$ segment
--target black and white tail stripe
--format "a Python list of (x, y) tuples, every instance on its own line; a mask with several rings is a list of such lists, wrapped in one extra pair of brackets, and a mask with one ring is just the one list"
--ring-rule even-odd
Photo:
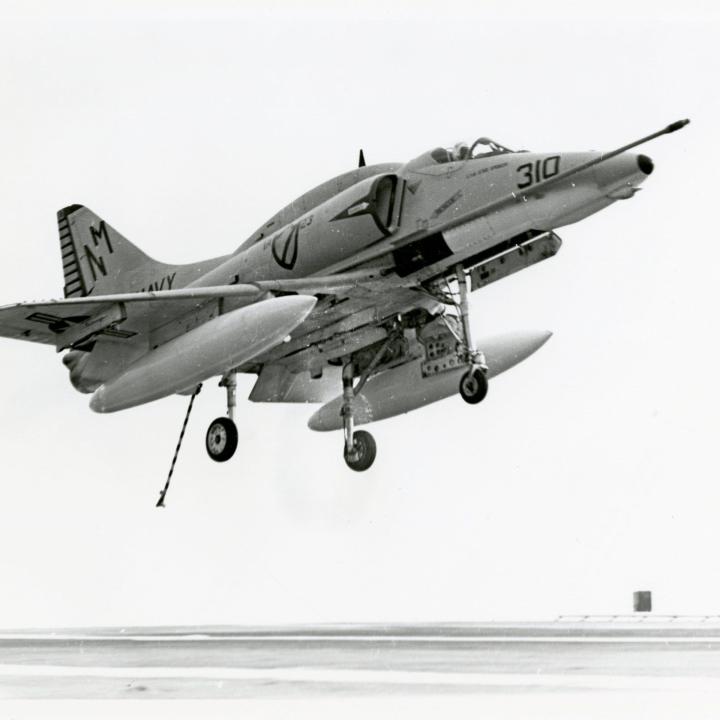
[(71, 206), (59, 211), (57, 215), (64, 276), (64, 297), (82, 297), (88, 294), (82, 275), (78, 256), (67, 217), (81, 206)]

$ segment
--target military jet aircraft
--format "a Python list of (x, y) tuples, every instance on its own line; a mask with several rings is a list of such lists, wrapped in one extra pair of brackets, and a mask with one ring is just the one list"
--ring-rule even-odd
[(376, 458), (376, 444), (370, 433), (354, 427), (410, 411), (458, 392), (467, 403), (479, 403), (486, 395), (489, 379), (528, 357), (550, 337), (546, 332), (508, 334), (473, 343), (468, 315), (468, 293), (555, 255), (562, 244), (554, 230), (580, 220), (620, 200), (631, 198), (654, 168), (650, 157), (627, 152), (644, 142), (684, 127), (690, 121), (683, 120), (611, 152), (533, 152), (512, 150), (488, 138), (430, 150), (403, 164), (366, 164), (361, 150), (358, 167), (315, 187), (276, 213), (231, 254), (187, 265), (169, 265), (151, 259), (87, 207), (72, 205), (57, 212), (64, 282), (64, 299), (22, 303), (0, 307), (0, 336), (49, 344), (61, 351), (75, 389), (92, 395), (90, 407), (101, 414), (122, 410), (178, 393), (195, 396), (202, 382), (217, 376), (227, 392), (227, 414), (212, 421), (205, 436), (208, 455), (215, 461), (227, 461), (237, 449), (238, 434), (234, 421), (237, 372), (257, 374), (250, 401), (324, 403), (308, 421), (313, 431), (344, 430), (344, 460), (353, 471), (367, 470)]

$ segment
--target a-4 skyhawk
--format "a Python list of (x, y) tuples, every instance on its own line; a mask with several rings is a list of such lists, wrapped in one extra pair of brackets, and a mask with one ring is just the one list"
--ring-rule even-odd
[(89, 406), (98, 413), (115, 412), (178, 393), (193, 395), (210, 377), (219, 377), (227, 390), (227, 415), (212, 421), (206, 435), (207, 452), (216, 462), (230, 459), (239, 437), (234, 423), (236, 372), (257, 374), (250, 401), (324, 403), (308, 421), (312, 430), (344, 430), (344, 458), (350, 468), (363, 471), (372, 465), (377, 450), (372, 435), (354, 427), (409, 411), (459, 392), (465, 401), (478, 404), (486, 395), (489, 379), (530, 356), (550, 337), (548, 332), (515, 333), (473, 342), (468, 317), (468, 293), (554, 255), (562, 243), (554, 231), (632, 196), (654, 168), (649, 156), (627, 152), (648, 140), (684, 127), (686, 119), (613, 151), (537, 153), (511, 150), (486, 138), (429, 151), (406, 163), (366, 165), (361, 151), (360, 166), (307, 192), (269, 219), (232, 254), (184, 266), (155, 262), (85, 206), (73, 205), (58, 212), (65, 299), (15, 304), (0, 308), (0, 336), (51, 344), (61, 351), (75, 389), (92, 395)]

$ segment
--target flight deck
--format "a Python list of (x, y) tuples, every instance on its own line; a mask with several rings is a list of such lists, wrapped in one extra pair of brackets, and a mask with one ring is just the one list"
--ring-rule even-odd
[(202, 627), (128, 628), (6, 632), (0, 633), (0, 699), (178, 699), (301, 698), (315, 697), (459, 694), (636, 691), (673, 691), (714, 694), (720, 701), (720, 618), (577, 617), (546, 622), (410, 625), (331, 625), (258, 628)]

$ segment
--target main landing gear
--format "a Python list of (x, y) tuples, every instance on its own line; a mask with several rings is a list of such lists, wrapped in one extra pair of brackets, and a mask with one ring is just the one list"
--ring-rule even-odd
[(217, 462), (223, 462), (229, 460), (235, 453), (238, 443), (238, 432), (234, 420), (236, 401), (236, 373), (230, 373), (221, 380), (220, 385), (225, 387), (227, 392), (227, 417), (219, 417), (212, 421), (206, 434), (206, 447), (209, 457)]
[(353, 404), (354, 398), (364, 384), (362, 377), (356, 389), (353, 387), (354, 365), (350, 359), (343, 367), (343, 402), (341, 412), (343, 419), (344, 441), (344, 459), (349, 468), (358, 472), (366, 470), (373, 464), (376, 456), (376, 444), (372, 435), (366, 431), (354, 431)]
[(464, 401), (471, 404), (477, 404), (485, 398), (488, 390), (487, 367), (483, 353), (476, 349), (472, 340), (471, 330), (469, 320), (469, 283), (463, 266), (459, 264), (456, 268), (456, 275), (460, 297), (458, 308), (460, 316), (463, 338), (463, 342), (459, 349), (463, 360), (469, 365), (469, 369), (462, 377), (459, 384), (459, 392)]
[(343, 367), (342, 377), (343, 385), (343, 400), (341, 414), (343, 419), (344, 441), (344, 459), (349, 468), (359, 472), (364, 471), (371, 467), (375, 459), (377, 450), (375, 440), (369, 432), (363, 430), (355, 431), (354, 426), (353, 405), (354, 397), (360, 392), (372, 373), (383, 359), (387, 350), (391, 347), (394, 338), (389, 338), (380, 348), (360, 376), (357, 385), (353, 385), (355, 366), (351, 358), (347, 359)]
[[(456, 303), (453, 299), (446, 301), (456, 306), (457, 316), (443, 319), (449, 331), (448, 337), (454, 337), (456, 342), (454, 354), (452, 350), (452, 340), (448, 341), (447, 349), (442, 356), (456, 354), (449, 366), (438, 368), (437, 360), (425, 363), (434, 366), (434, 373), (460, 369), (463, 365), (468, 368), (460, 380), (458, 390), (464, 401), (470, 404), (478, 404), (486, 397), (488, 390), (488, 369), (484, 354), (474, 347), (469, 320), (469, 280), (463, 266), (459, 263), (454, 270), (460, 298)], [(371, 434), (363, 430), (354, 431), (354, 399), (360, 392), (370, 376), (386, 357), (386, 353), (398, 336), (390, 336), (386, 342), (378, 349), (369, 364), (355, 356), (345, 357), (342, 374), (343, 390), (341, 411), (344, 435), (344, 460), (353, 471), (364, 471), (371, 467), (376, 457), (376, 443)], [(354, 385), (356, 370), (360, 376)], [(428, 359), (438, 356), (426, 355)]]

